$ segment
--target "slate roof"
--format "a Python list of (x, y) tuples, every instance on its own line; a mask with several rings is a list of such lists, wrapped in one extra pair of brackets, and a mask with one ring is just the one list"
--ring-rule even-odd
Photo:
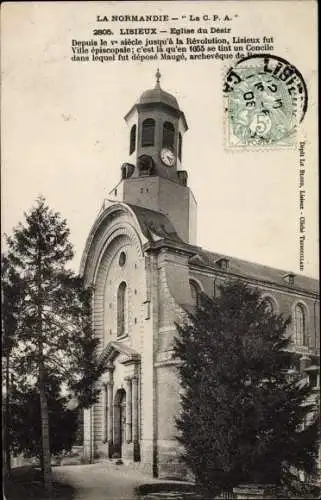
[(179, 106), (176, 98), (171, 94), (165, 91), (159, 87), (155, 87), (155, 88), (144, 91), (141, 95), (138, 101), (139, 104), (159, 103), (163, 103), (168, 105), (172, 107), (177, 110), (179, 110)]
[(180, 108), (177, 99), (171, 93), (164, 91), (160, 86), (158, 82), (155, 87), (151, 89), (146, 90), (142, 93), (137, 101), (131, 108), (125, 116), (126, 121), (134, 109), (141, 106), (145, 106), (164, 105), (170, 108), (182, 118), (184, 123), (185, 128), (187, 131), (188, 127), (184, 112)]
[(168, 218), (164, 215), (158, 212), (148, 209), (137, 206), (132, 204), (126, 203), (134, 212), (140, 224), (141, 229), (143, 233), (149, 240), (153, 241), (156, 239), (152, 236), (155, 235), (159, 238), (168, 239), (174, 242), (179, 242), (183, 244), (183, 242), (177, 234), (172, 224)]
[(190, 265), (194, 265), (202, 267), (208, 267), (219, 270), (221, 269), (219, 262), (220, 259), (228, 259), (228, 273), (235, 274), (275, 284), (286, 286), (293, 289), (300, 289), (315, 293), (319, 293), (319, 280), (315, 279), (299, 274), (294, 273), (294, 284), (290, 286), (285, 277), (291, 273), (291, 271), (282, 270), (264, 265), (209, 251), (202, 248), (185, 243), (177, 234), (174, 227), (168, 218), (161, 213), (134, 205), (128, 204), (134, 212), (139, 221), (143, 234), (152, 242), (158, 239), (163, 239), (169, 244), (178, 244), (181, 250), (185, 250), (194, 256), (190, 258)]
[[(217, 266), (216, 262), (223, 257), (229, 261), (229, 271), (233, 273), (249, 276), (256, 279), (279, 284), (286, 285), (285, 276), (292, 272), (278, 269), (257, 263), (248, 261), (201, 249), (200, 250), (199, 254), (203, 262), (210, 266)], [(295, 275), (293, 288), (298, 288), (311, 291), (318, 293), (319, 291), (319, 280), (299, 274), (292, 273)]]

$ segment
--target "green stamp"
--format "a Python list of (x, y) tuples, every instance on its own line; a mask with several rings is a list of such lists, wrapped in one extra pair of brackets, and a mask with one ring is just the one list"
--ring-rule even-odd
[(306, 84), (300, 72), (292, 65), (280, 57), (263, 54), (244, 58), (237, 62), (235, 66), (228, 71), (224, 82), (225, 116), (227, 146), (236, 148), (274, 146), (290, 146), (296, 142), (296, 132), (306, 113), (308, 100)]

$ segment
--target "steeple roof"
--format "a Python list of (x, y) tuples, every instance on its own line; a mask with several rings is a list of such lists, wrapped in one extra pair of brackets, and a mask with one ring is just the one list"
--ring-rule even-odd
[(177, 110), (179, 110), (179, 106), (177, 101), (175, 97), (169, 93), (164, 91), (161, 87), (155, 88), (144, 91), (141, 95), (138, 101), (139, 104), (156, 103), (163, 103), (168, 105)]
[(156, 83), (154, 88), (144, 91), (141, 95), (138, 101), (138, 104), (159, 103), (163, 103), (168, 105), (177, 110), (180, 110), (178, 103), (175, 97), (171, 94), (163, 90), (160, 85), (160, 81), (161, 75), (158, 68), (155, 77), (156, 75)]
[(185, 131), (188, 130), (188, 126), (186, 120), (184, 112), (180, 108), (177, 99), (171, 94), (163, 90), (160, 85), (160, 81), (161, 75), (158, 68), (155, 77), (156, 75), (156, 83), (154, 88), (144, 91), (136, 102), (127, 113), (124, 118), (127, 122), (127, 120), (135, 109), (139, 109), (140, 106), (144, 107), (144, 105), (155, 104), (159, 104), (164, 105), (169, 107), (183, 120)]

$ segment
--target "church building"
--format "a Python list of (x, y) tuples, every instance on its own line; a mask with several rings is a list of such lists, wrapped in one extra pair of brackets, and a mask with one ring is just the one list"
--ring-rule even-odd
[(260, 288), (268, 306), (276, 312), (292, 315), (292, 329), (293, 348), (300, 354), (300, 369), (305, 370), (312, 384), (319, 388), (319, 296), (317, 280), (209, 251), (197, 246), (196, 237), (197, 203), (188, 184), (188, 174), (183, 168), (183, 153), (184, 135), (188, 128), (187, 120), (175, 97), (161, 88), (159, 71), (157, 71), (155, 87), (144, 92), (124, 117), (128, 127), (129, 160), (121, 166), (121, 180), (104, 202), (88, 236), (80, 268), (87, 285), (93, 288), (93, 326), (95, 334), (100, 340), (100, 352), (108, 366), (102, 378), (100, 401), (84, 413), (84, 453), (89, 461), (99, 458), (121, 458), (123, 462), (133, 462), (154, 477), (182, 477), (183, 469), (179, 461), (179, 445), (176, 439), (175, 417), (179, 411), (180, 391), (176, 362), (173, 358), (173, 339), (176, 332), (175, 323), (183, 314), (196, 306), (201, 291), (214, 297), (219, 285), (232, 278), (240, 278)]

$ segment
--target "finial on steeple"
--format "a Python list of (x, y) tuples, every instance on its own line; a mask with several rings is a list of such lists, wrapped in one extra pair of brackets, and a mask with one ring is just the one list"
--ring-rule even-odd
[(157, 68), (157, 71), (155, 77), (156, 75), (156, 83), (155, 88), (160, 88), (160, 82), (161, 74), (159, 70), (159, 68)]

